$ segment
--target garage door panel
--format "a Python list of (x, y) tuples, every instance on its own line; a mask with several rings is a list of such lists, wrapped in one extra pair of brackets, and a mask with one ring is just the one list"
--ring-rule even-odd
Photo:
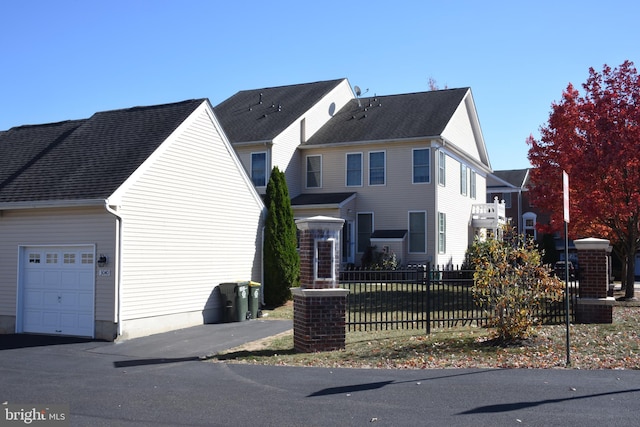
[(40, 291), (29, 291), (24, 293), (24, 306), (26, 309), (37, 308), (42, 308), (43, 306), (44, 294)]
[(93, 247), (30, 247), (24, 249), (23, 263), (21, 267), (22, 277), (22, 330), (26, 332), (89, 336), (94, 335), (94, 304), (95, 268)]

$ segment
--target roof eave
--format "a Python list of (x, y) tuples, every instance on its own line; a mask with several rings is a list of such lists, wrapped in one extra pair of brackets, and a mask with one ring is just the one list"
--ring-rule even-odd
[(441, 139), (441, 135), (434, 135), (430, 136), (424, 136), (405, 138), (394, 138), (375, 140), (352, 141), (317, 144), (302, 144), (297, 147), (300, 149), (314, 149), (326, 147), (335, 147), (348, 146), (365, 145), (386, 144), (396, 142), (417, 142)]
[(105, 206), (105, 198), (100, 199), (86, 199), (64, 200), (46, 200), (30, 201), (8, 202), (0, 202), (0, 210), (11, 210), (32, 209), (55, 208), (84, 207)]

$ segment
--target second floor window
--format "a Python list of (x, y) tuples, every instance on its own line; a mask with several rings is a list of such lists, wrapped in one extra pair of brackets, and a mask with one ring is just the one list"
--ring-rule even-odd
[(430, 183), (430, 149), (413, 149), (413, 183)]
[(385, 151), (380, 151), (378, 152), (369, 152), (369, 185), (385, 185), (386, 181), (385, 172)]
[(362, 186), (362, 153), (350, 153), (346, 155), (346, 186)]
[(446, 155), (443, 151), (439, 151), (438, 154), (439, 154), (438, 159), (438, 181), (439, 185), (444, 186), (446, 185)]
[(312, 156), (307, 156), (306, 167), (306, 188), (320, 188), (322, 185), (322, 177), (321, 173), (322, 163), (322, 157), (319, 155)]
[(467, 166), (461, 163), (460, 168), (460, 191), (461, 195), (465, 196), (467, 195), (468, 185), (468, 178), (467, 180), (468, 171)]
[(256, 153), (251, 153), (251, 177), (253, 184), (257, 187), (265, 187), (267, 183), (267, 152), (260, 152)]
[(471, 171), (470, 176), (470, 196), (472, 199), (476, 199), (477, 194), (476, 183), (476, 173), (475, 171)]

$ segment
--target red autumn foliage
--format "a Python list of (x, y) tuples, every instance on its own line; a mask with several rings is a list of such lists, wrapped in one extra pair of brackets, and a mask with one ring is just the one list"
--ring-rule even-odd
[[(600, 237), (609, 239), (626, 262), (627, 270), (624, 282), (634, 284), (635, 255), (640, 246), (640, 79), (632, 61), (626, 61), (614, 70), (605, 64), (601, 73), (591, 68), (582, 94), (570, 83), (563, 93), (561, 101), (553, 103), (548, 123), (541, 128), (541, 137), (539, 141), (530, 136), (526, 141), (530, 146), (528, 157), (532, 165), (530, 194), (534, 205), (552, 214), (550, 224), (541, 227), (543, 232), (560, 231), (563, 225), (562, 190), (562, 170), (566, 171), (570, 178), (570, 215), (569, 238)], [(633, 285), (627, 286), (626, 299), (634, 296)]]

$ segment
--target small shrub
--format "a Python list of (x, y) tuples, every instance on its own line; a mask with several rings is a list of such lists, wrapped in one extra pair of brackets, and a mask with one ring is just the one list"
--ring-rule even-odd
[(504, 241), (492, 240), (482, 241), (476, 240), (467, 252), (467, 261), (474, 269), (474, 283), (473, 292), (476, 303), (486, 311), (489, 317), (489, 326), (496, 328), (497, 339), (506, 342), (519, 341), (530, 337), (534, 325), (540, 322), (534, 315), (544, 302), (561, 300), (563, 295), (563, 283), (551, 274), (549, 268), (542, 265), (542, 258), (533, 241), (525, 236), (511, 233), (504, 233), (510, 238)]

